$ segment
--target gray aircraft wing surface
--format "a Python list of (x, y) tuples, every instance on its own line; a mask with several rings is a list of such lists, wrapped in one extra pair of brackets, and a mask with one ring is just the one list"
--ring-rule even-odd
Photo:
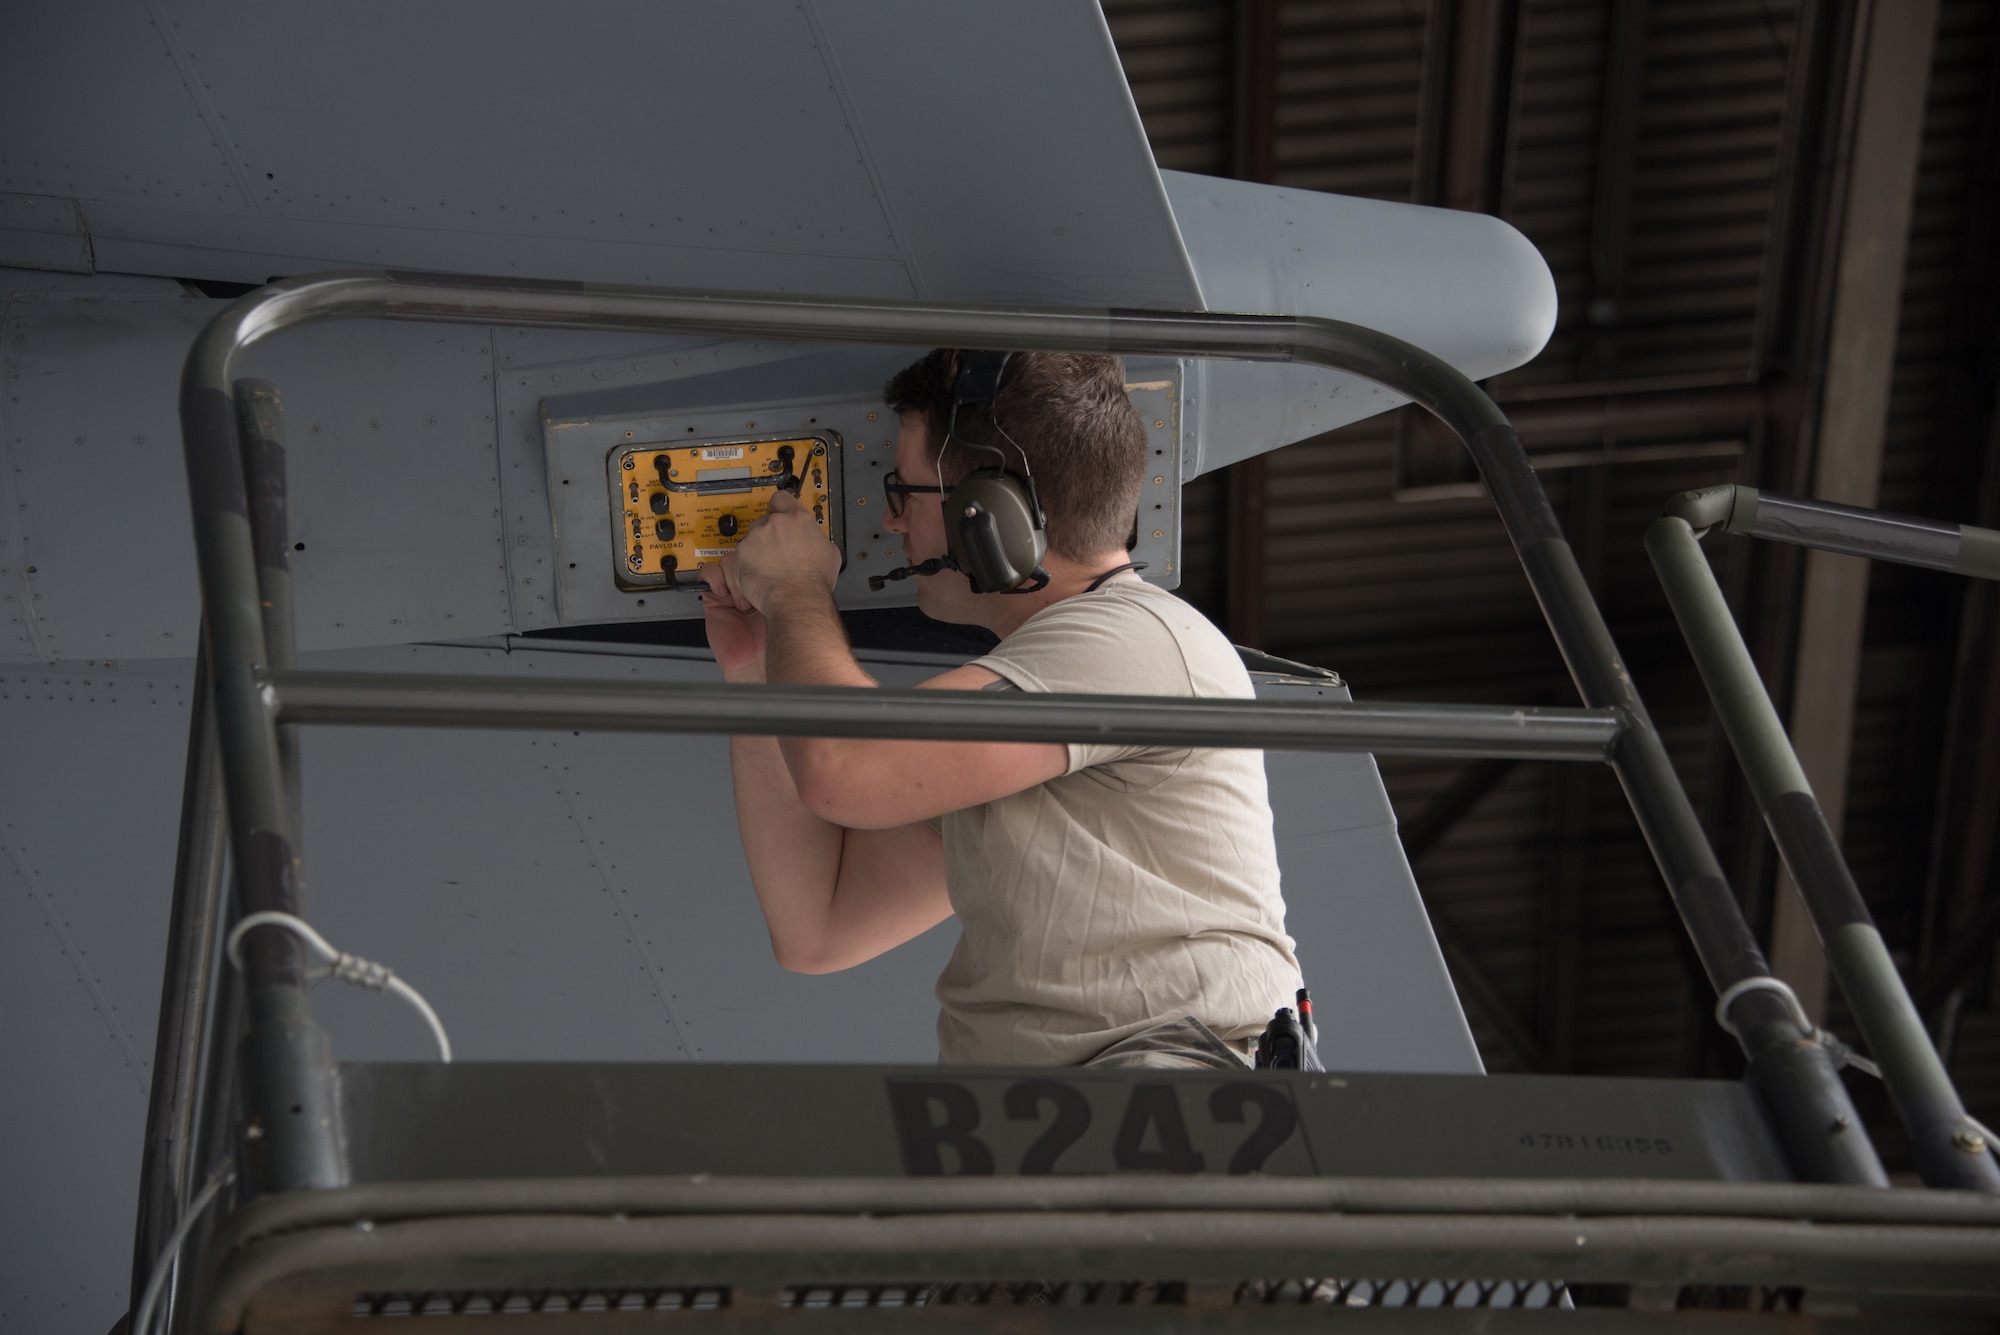
[[(1533, 247), (1497, 219), (1157, 171), (1099, 10), (1085, 0), (942, 6), (910, 0), (749, 0), (723, 5), (341, 4), (85, 0), (0, 14), (0, 886), (0, 1198), (7, 1199), (0, 1327), (98, 1335), (128, 1306), (129, 1238), (155, 1023), (199, 610), (174, 395), (181, 358), (230, 293), (274, 278), (357, 266), (755, 291), (1326, 315), (1390, 330), (1483, 377), (1527, 361), (1553, 327), (1554, 285)], [(814, 430), (834, 433), (846, 607), (908, 603), (907, 584), (870, 594), (864, 576), (894, 563), (868, 517), (887, 458), (879, 385), (913, 349), (829, 349), (744, 340), (343, 322), (292, 333), (252, 352), (246, 369), (284, 392), (300, 642), (315, 663), (678, 679), (713, 671), (697, 650), (555, 646), (523, 633), (694, 616), (687, 594), (620, 586), (604, 459), (624, 441)], [(334, 943), (394, 965), (429, 994), (467, 1058), (929, 1061), (934, 979), (951, 927), (836, 978), (795, 978), (772, 964), (736, 848), (722, 743), (703, 739), (325, 731), (306, 743), (310, 912)], [(1356, 1070), (1476, 1071), (1479, 1065), (1368, 756), (1269, 756), (1293, 930), (1324, 1017), (1328, 1063)], [(1180, 486), (1200, 473), (1396, 406), (1387, 390), (1311, 367), (1133, 360), (1127, 376), (1156, 450), (1136, 550), (1166, 588), (1180, 582)], [(427, 1058), (423, 1028), (390, 1000), (326, 986), (315, 1000), (343, 1058)], [(950, 659), (872, 659), (888, 680), (915, 679)], [(1266, 692), (1339, 692), (1324, 680), (1272, 680)]]

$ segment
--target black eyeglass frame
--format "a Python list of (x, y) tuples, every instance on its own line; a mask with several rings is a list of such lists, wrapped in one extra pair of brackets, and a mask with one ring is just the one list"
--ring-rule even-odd
[(918, 494), (947, 494), (950, 489), (940, 484), (908, 484), (901, 481), (895, 469), (884, 475), (883, 483), (884, 499), (890, 517), (901, 519), (904, 508), (902, 497)]

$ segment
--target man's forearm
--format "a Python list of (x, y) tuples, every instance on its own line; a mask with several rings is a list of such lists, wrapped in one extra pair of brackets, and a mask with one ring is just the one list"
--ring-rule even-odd
[[(778, 740), (768, 737), (731, 738), (732, 779), (740, 833), (753, 885), (778, 963), (789, 970), (816, 973), (848, 967), (899, 944), (948, 916), (951, 907), (943, 889), (941, 841), (933, 830), (921, 825), (895, 830), (852, 831), (824, 819), (805, 806)], [(729, 674), (732, 681), (762, 680), (761, 668), (747, 665)]]
[[(785, 684), (873, 687), (879, 684), (856, 661), (830, 592), (808, 589), (792, 592), (766, 612), (768, 626), (765, 665), (768, 681)], [(857, 745), (852, 739), (785, 737), (777, 743), (796, 790), (804, 800), (809, 782), (839, 769), (843, 749)]]
[(765, 656), (765, 678), (772, 683), (806, 685), (876, 686), (877, 682), (860, 666), (852, 651), (830, 591), (808, 588), (791, 591), (765, 611), (768, 626)]
[[(731, 737), (732, 782), (739, 830), (754, 889), (779, 962), (789, 967), (811, 957), (826, 932), (839, 875), (845, 831), (814, 814), (802, 804), (776, 738), (762, 736)], [(768, 678), (764, 659), (739, 660), (725, 670), (726, 679), (739, 684), (760, 684)]]
[(731, 744), (732, 777), (739, 830), (754, 889), (779, 962), (792, 968), (795, 960), (818, 945), (826, 933), (838, 879), (845, 831), (810, 812), (800, 800), (776, 739), (768, 737), (732, 737)]

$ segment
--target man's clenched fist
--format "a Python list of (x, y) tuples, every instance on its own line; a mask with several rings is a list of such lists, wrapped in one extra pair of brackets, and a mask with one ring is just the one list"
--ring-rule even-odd
[(790, 596), (802, 594), (822, 599), (833, 589), (842, 562), (837, 547), (821, 532), (810, 511), (789, 492), (776, 492), (765, 516), (752, 523), (732, 554), (723, 556), (714, 566), (703, 566), (703, 578), (715, 592), (710, 596), (728, 599), (737, 610), (767, 612)]

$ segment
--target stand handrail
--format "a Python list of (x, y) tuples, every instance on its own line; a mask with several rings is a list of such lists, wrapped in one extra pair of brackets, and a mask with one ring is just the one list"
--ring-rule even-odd
[[(1726, 522), (1727, 505), (1750, 507), (1739, 532), (1756, 532), (1758, 492), (1732, 486), (1679, 496), (1647, 530), (1645, 546), (1726, 734), (1860, 1030), (1911, 1141), (1914, 1162), (1927, 1185), (2000, 1192), (2000, 1165), (1982, 1127), (1969, 1117), (1876, 927), (1708, 564), (1690, 520), (1707, 520), (1703, 529)], [(1791, 536), (1784, 540), (1820, 547), (1827, 543)], [(1834, 518), (1874, 515), (1849, 511)]]
[(1607, 762), (1622, 726), (1611, 710), (1328, 700), (1268, 700), (1068, 694), (944, 692), (912, 689), (577, 679), (514, 680), (480, 675), (292, 671), (263, 673), (263, 698), (279, 723), (540, 730), (663, 731), (697, 734), (891, 738), (922, 740), (1060, 742), (1087, 739), (1102, 744), (1313, 751), (1360, 751), (1412, 755)]
[(2000, 531), (1765, 491), (1734, 483), (1679, 494), (1667, 505), (1666, 514), (1684, 520), (1698, 535), (1718, 526), (1728, 532), (1804, 547), (2000, 581)]

